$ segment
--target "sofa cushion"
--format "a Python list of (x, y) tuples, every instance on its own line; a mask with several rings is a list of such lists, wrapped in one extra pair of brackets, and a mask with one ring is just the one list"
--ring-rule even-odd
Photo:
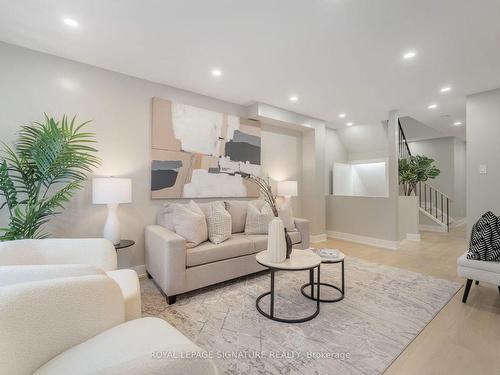
[(457, 262), (459, 266), (471, 268), (489, 272), (500, 273), (500, 262), (490, 261), (475, 260), (471, 259), (467, 259), (467, 252), (458, 258)]
[(292, 231), (288, 233), (292, 241), (292, 244), (296, 244), (301, 243), (301, 233), (298, 231)]
[(234, 236), (217, 245), (210, 242), (205, 242), (193, 248), (187, 249), (186, 263), (187, 267), (191, 267), (222, 260), (251, 254), (255, 252), (255, 248), (253, 242), (241, 236)]
[(239, 233), (244, 232), (245, 228), (246, 219), (248, 202), (246, 201), (226, 201), (225, 204), (226, 210), (230, 213), (232, 220), (232, 233)]
[[(267, 245), (268, 234), (256, 234), (252, 235), (242, 233), (244, 234), (234, 234), (233, 236), (237, 238), (243, 238), (254, 243), (255, 248), (255, 252), (259, 252), (267, 249)], [(292, 241), (292, 244), (297, 244), (301, 242), (301, 236), (299, 231), (295, 231), (293, 232), (289, 232), (290, 237)]]

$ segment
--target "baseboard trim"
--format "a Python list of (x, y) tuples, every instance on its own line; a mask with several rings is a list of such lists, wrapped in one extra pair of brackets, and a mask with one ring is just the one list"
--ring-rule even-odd
[(325, 233), (317, 235), (310, 235), (310, 241), (311, 243), (315, 243), (325, 241), (327, 240), (327, 234)]
[(146, 267), (144, 264), (142, 265), (131, 267), (129, 268), (136, 271), (139, 277), (140, 278), (145, 277), (147, 274)]
[(467, 220), (466, 216), (465, 218), (461, 218), (454, 221), (450, 226), (452, 228), (458, 227), (466, 224)]
[(446, 233), (447, 231), (445, 227), (422, 224), (419, 224), (419, 230), (422, 231), (434, 232), (441, 233)]
[(412, 241), (421, 241), (421, 235), (419, 234), (415, 234), (407, 233), (406, 235), (406, 239)]
[(391, 250), (398, 250), (400, 246), (400, 241), (393, 241), (370, 237), (353, 234), (334, 231), (327, 231), (327, 236), (338, 239), (345, 240), (357, 243), (379, 247)]

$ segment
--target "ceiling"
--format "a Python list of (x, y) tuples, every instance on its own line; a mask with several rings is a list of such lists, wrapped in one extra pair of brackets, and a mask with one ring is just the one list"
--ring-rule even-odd
[[(348, 120), (358, 124), (378, 124), (386, 118), (389, 110), (395, 109), (449, 135), (465, 136), (465, 126), (455, 127), (451, 124), (458, 120), (465, 122), (465, 98), (467, 94), (500, 87), (500, 21), (500, 1), (496, 0), (243, 0), (140, 0), (0, 0), (0, 40), (157, 82), (181, 88), (243, 105), (262, 102), (328, 121), (335, 127), (344, 127)], [(65, 16), (77, 20), (80, 27), (70, 28), (61, 21)], [(418, 51), (416, 57), (405, 61), (401, 55), (410, 50)], [(213, 68), (221, 69), (223, 75), (215, 79), (210, 73)], [(452, 89), (447, 95), (438, 91), (444, 85), (451, 85)], [(426, 109), (430, 103), (437, 103), (439, 107), (433, 110)], [(294, 103), (289, 100), (290, 95), (297, 95), (300, 99)], [(342, 111), (348, 115), (344, 120), (337, 117)]]

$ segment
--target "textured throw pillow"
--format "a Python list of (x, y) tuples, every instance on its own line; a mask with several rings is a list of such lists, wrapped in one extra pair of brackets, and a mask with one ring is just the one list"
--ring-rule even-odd
[(208, 233), (206, 220), (203, 212), (194, 201), (190, 201), (188, 204), (169, 203), (165, 208), (165, 216), (169, 221), (168, 225), (172, 227), (176, 233), (186, 240), (186, 247), (190, 248), (194, 247), (208, 239)]
[(274, 217), (272, 210), (268, 203), (264, 203), (264, 204), (260, 210), (256, 207), (254, 203), (250, 202), (247, 208), (247, 214), (245, 226), (245, 233), (250, 234), (268, 234), (268, 229), (269, 223)]
[(282, 220), (285, 227), (290, 233), (290, 231), (294, 231), (296, 230), (292, 211), (291, 203), (289, 199), (288, 199), (286, 200), (285, 200), (279, 205), (278, 210), (278, 215), (281, 220)]
[(248, 202), (246, 201), (225, 201), (225, 207), (231, 216), (232, 222), (232, 233), (239, 233), (244, 232), (245, 228), (246, 219)]
[(211, 242), (215, 244), (221, 243), (231, 237), (232, 229), (232, 223), (231, 216), (227, 210), (226, 210), (223, 202), (211, 202), (213, 203), (206, 204), (202, 206), (203, 211), (206, 219), (208, 231), (208, 237)]

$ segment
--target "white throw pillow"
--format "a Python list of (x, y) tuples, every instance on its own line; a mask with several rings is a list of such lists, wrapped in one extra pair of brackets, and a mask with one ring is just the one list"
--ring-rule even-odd
[(232, 229), (232, 221), (231, 216), (227, 210), (226, 210), (223, 202), (212, 202), (202, 206), (206, 219), (208, 231), (208, 238), (212, 243), (217, 244), (221, 243), (231, 237)]
[(245, 234), (268, 234), (268, 229), (269, 223), (274, 217), (272, 210), (268, 203), (264, 203), (264, 204), (260, 210), (252, 203), (250, 202), (247, 207), (247, 214), (245, 226)]
[(279, 205), (278, 210), (278, 214), (280, 219), (282, 220), (285, 227), (289, 232), (292, 231), (296, 231), (293, 215), (290, 199), (286, 199)]
[(170, 203), (165, 208), (165, 217), (171, 221), (167, 224), (173, 228), (175, 232), (186, 240), (186, 247), (191, 248), (196, 246), (208, 239), (208, 233), (206, 220), (203, 212), (194, 201), (190, 201), (189, 204)]

